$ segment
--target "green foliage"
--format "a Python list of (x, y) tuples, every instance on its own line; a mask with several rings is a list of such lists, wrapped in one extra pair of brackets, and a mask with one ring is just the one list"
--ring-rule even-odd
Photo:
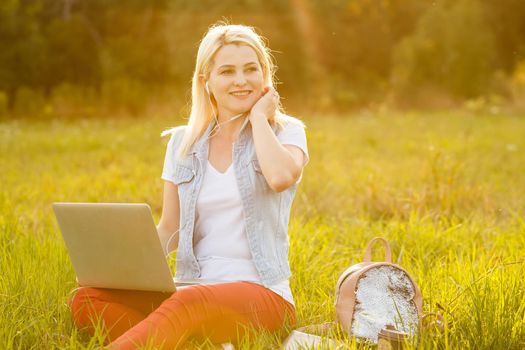
[(428, 86), (450, 92), (454, 95), (467, 97), (474, 96), (487, 92), (490, 86), (490, 79), (493, 73), (495, 52), (494, 37), (486, 23), (481, 5), (477, 0), (463, 0), (452, 2), (442, 1), (431, 7), (420, 19), (414, 33), (403, 40), (397, 49), (392, 80), (397, 90), (408, 95), (417, 92), (418, 88)]
[(329, 5), (324, 2), (316, 2), (315, 10), (320, 18), (331, 18), (321, 24), (319, 30), (324, 32), (322, 47), (324, 61), (336, 79), (336, 83), (341, 80), (347, 80), (345, 85), (336, 87), (335, 91), (346, 90), (354, 91), (359, 95), (353, 103), (365, 101), (373, 96), (375, 92), (385, 92), (387, 87), (385, 83), (391, 70), (392, 52), (400, 40), (413, 31), (418, 17), (423, 13), (427, 6), (420, 1), (380, 1), (362, 0), (360, 1), (335, 1)]
[[(334, 320), (334, 287), (339, 275), (347, 266), (361, 261), (364, 247), (370, 238), (381, 234), (391, 241), (395, 260), (412, 273), (424, 296), (424, 311), (439, 311), (445, 316), (447, 327), (444, 334), (424, 334), (420, 344), (422, 349), (522, 349), (525, 336), (524, 264), (525, 234), (525, 185), (523, 156), (525, 125), (523, 116), (454, 113), (428, 114), (373, 114), (367, 113), (343, 118), (317, 114), (306, 119), (310, 158), (294, 203), (289, 232), (291, 245), (289, 257), (293, 273), (291, 285), (297, 307), (298, 327)], [(93, 349), (102, 344), (104, 335), (100, 326), (96, 336), (91, 338), (73, 326), (66, 300), (75, 287), (75, 275), (51, 208), (53, 201), (145, 202), (150, 204), (156, 222), (161, 214), (162, 194), (161, 168), (167, 139), (158, 138), (161, 130), (184, 121), (153, 118), (134, 120), (124, 118), (63, 121), (14, 120), (0, 123), (0, 185), (0, 349)], [(240, 349), (278, 348), (280, 340), (274, 335), (256, 334), (254, 338), (241, 340)], [(195, 348), (211, 348), (211, 344), (194, 341)], [(347, 339), (348, 348), (357, 348), (356, 344)]]
[[(342, 111), (388, 100), (412, 103), (421, 94), (420, 100), (456, 101), (487, 95), (499, 95), (519, 101), (507, 84), (517, 65), (525, 56), (525, 3), (520, 0), (448, 0), (426, 1), (414, 0), (394, 1), (390, 0), (272, 1), (250, 0), (200, 1), (174, 0), (139, 1), (7, 0), (0, 3), (0, 90), (7, 98), (7, 109), (16, 111), (16, 93), (25, 88), (42, 91), (46, 99), (51, 99), (54, 90), (63, 84), (74, 84), (100, 93), (104, 85), (123, 84), (147, 91), (161, 87), (186, 92), (193, 72), (198, 42), (209, 26), (221, 20), (253, 26), (268, 39), (278, 63), (279, 90), (288, 100), (288, 104), (309, 108), (315, 107), (327, 111)], [(129, 101), (132, 105), (114, 106), (114, 109), (133, 110), (149, 108), (145, 99)], [(99, 98), (98, 102), (105, 104), (103, 95)]]
[(486, 21), (485, 25), (489, 27), (495, 38), (495, 59), (498, 68), (508, 73), (512, 72), (517, 62), (525, 57), (525, 22), (524, 18), (525, 14), (525, 2), (518, 0), (482, 0), (480, 1), (484, 8), (484, 12)]
[(37, 86), (35, 78), (42, 67), (42, 58), (45, 45), (44, 40), (39, 32), (40, 28), (38, 21), (34, 18), (38, 15), (40, 8), (37, 4), (30, 4), (26, 6), (22, 6), (19, 1), (13, 0), (5, 1), (0, 4), (0, 90), (7, 92), (8, 102), (8, 107), (12, 107), (14, 103), (15, 94), (18, 87), (23, 86)]
[(87, 28), (82, 17), (78, 15), (73, 15), (66, 19), (60, 18), (54, 18), (46, 25), (45, 32), (45, 36), (47, 40), (45, 60), (44, 64), (45, 70), (42, 83), (49, 91), (61, 83), (68, 83), (77, 84), (81, 86), (93, 86), (100, 84), (101, 76), (101, 66), (99, 60), (99, 56), (98, 49)]

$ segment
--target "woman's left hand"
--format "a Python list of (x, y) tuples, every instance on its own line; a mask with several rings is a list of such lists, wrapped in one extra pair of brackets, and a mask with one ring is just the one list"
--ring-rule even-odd
[(261, 118), (266, 120), (274, 116), (278, 107), (280, 98), (279, 95), (275, 89), (271, 87), (266, 87), (263, 89), (263, 93), (261, 97), (255, 104), (251, 109), (249, 117), (250, 121), (255, 121), (253, 120), (257, 118)]

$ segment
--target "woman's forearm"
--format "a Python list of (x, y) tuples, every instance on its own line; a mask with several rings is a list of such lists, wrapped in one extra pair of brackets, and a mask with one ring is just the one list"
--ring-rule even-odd
[[(168, 255), (172, 251), (177, 249), (178, 245), (178, 235), (179, 237), (178, 229), (173, 230), (164, 228), (159, 225), (157, 227), (157, 231), (162, 248), (165, 255)], [(168, 245), (169, 242), (169, 247)]]
[(252, 127), (253, 138), (257, 156), (263, 174), (271, 188), (278, 192), (282, 191), (297, 181), (301, 173), (302, 168), (290, 151), (280, 143), (272, 129), (266, 117), (263, 115), (259, 116), (250, 116)]

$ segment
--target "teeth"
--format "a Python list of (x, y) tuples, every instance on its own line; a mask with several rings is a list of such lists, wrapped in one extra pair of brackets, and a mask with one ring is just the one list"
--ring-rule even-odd
[(241, 92), (232, 92), (231, 94), (235, 96), (242, 96), (247, 95), (251, 92), (249, 91), (245, 91)]

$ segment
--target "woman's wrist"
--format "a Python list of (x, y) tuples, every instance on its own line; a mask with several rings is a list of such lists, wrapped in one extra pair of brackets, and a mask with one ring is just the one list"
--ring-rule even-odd
[(264, 121), (268, 119), (264, 113), (260, 112), (256, 112), (254, 113), (250, 113), (248, 117), (251, 123), (256, 123), (260, 121)]

